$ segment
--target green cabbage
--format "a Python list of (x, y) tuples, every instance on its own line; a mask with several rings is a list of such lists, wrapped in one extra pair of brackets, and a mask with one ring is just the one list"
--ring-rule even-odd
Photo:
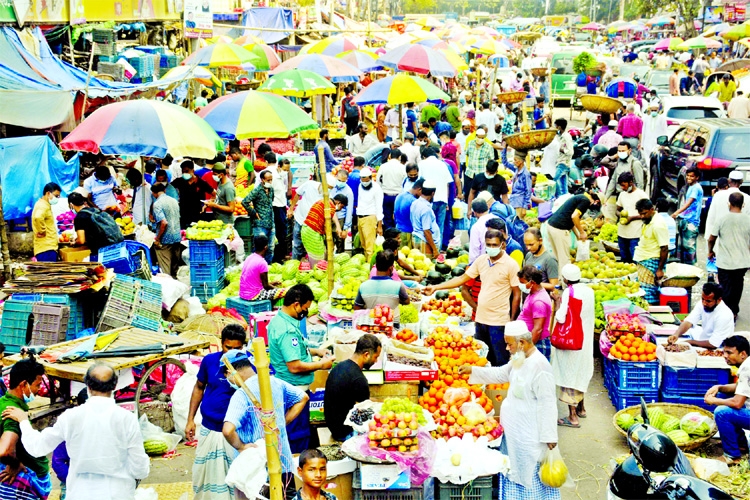
[(622, 429), (626, 431), (633, 425), (636, 423), (635, 418), (631, 415), (627, 413), (622, 413), (617, 417), (616, 422), (618, 426)]
[(296, 260), (289, 260), (283, 264), (282, 269), (282, 276), (284, 280), (291, 280), (295, 279), (297, 275), (300, 262)]
[(679, 427), (683, 431), (692, 436), (701, 437), (706, 437), (710, 435), (712, 431), (712, 427), (708, 418), (705, 416), (697, 412), (691, 412), (682, 417)]

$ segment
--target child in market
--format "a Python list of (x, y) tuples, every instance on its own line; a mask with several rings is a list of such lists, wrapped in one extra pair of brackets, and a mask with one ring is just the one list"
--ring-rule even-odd
[(318, 449), (309, 449), (304, 451), (300, 454), (297, 475), (302, 479), (303, 485), (298, 491), (293, 500), (336, 500), (336, 496), (323, 490), (327, 480), (327, 460), (324, 454)]
[(678, 238), (677, 247), (677, 255), (681, 263), (694, 265), (696, 261), (696, 250), (703, 196), (703, 188), (698, 182), (700, 178), (700, 172), (696, 167), (692, 166), (687, 169), (685, 176), (687, 184), (681, 194), (679, 207), (671, 216), (676, 221)]

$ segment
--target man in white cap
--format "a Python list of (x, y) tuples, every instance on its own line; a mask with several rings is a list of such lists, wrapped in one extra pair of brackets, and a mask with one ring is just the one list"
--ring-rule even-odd
[(473, 279), (481, 277), (481, 289), (478, 296), (475, 320), (475, 337), (490, 346), (487, 358), (491, 365), (500, 366), (506, 364), (509, 360), (504, 334), (506, 325), (518, 315), (521, 300), (520, 281), (518, 277), (520, 266), (506, 251), (507, 241), (502, 232), (494, 229), (488, 229), (485, 234), (485, 254), (477, 257), (464, 274), (441, 284), (425, 287), (423, 294), (429, 296), (436, 290), (458, 288)]
[(506, 453), (510, 461), (510, 472), (506, 475), (500, 475), (499, 499), (561, 499), (560, 490), (543, 485), (539, 478), (539, 458), (549, 449), (554, 449), (558, 441), (558, 435), (556, 422), (557, 406), (555, 399), (555, 382), (550, 362), (535, 348), (531, 333), (523, 321), (511, 321), (506, 324), (505, 336), (510, 357), (510, 362), (500, 367), (473, 367), (465, 364), (459, 368), (460, 375), (469, 374), (469, 384), (491, 384), (510, 383), (507, 396), (502, 403), (500, 418), (505, 433), (500, 452)]
[(384, 215), (383, 211), (384, 197), (383, 191), (379, 184), (373, 182), (373, 173), (370, 168), (366, 167), (360, 171), (360, 183), (358, 193), (358, 201), (356, 211), (358, 218), (358, 230), (360, 238), (360, 243), (365, 252), (366, 263), (370, 261), (374, 251), (375, 241), (377, 235), (382, 235), (383, 231), (382, 223)]
[[(579, 417), (585, 418), (584, 396), (593, 375), (593, 354), (595, 307), (595, 296), (593, 290), (585, 284), (580, 284), (581, 271), (575, 264), (566, 264), (560, 272), (566, 288), (561, 294), (553, 293), (556, 304), (555, 322), (559, 324), (572, 323), (574, 331), (579, 319), (583, 337), (582, 348), (578, 350), (552, 349), (551, 363), (556, 385), (560, 387), (559, 400), (569, 406), (569, 416), (558, 420), (558, 425), (576, 428), (580, 427)], [(576, 314), (580, 305), (580, 315)]]
[(475, 177), (485, 171), (488, 161), (494, 158), (494, 149), (491, 143), (486, 140), (486, 131), (480, 127), (476, 132), (476, 138), (467, 142), (465, 158), (466, 165), (464, 183), (464, 197), (468, 198)]
[(648, 105), (648, 113), (644, 115), (643, 122), (642, 144), (643, 158), (647, 166), (650, 162), (650, 157), (651, 153), (657, 146), (657, 139), (661, 136), (668, 136), (666, 117), (663, 113), (659, 113), (659, 104), (658, 100), (653, 100)]
[[(728, 177), (729, 188), (724, 190), (718, 190), (711, 201), (706, 220), (705, 235), (711, 235), (713, 230), (717, 227), (720, 221), (730, 212), (729, 207), (729, 197), (732, 193), (739, 192), (744, 180), (744, 171), (733, 170)], [(744, 205), (741, 212), (745, 214), (750, 214), (750, 195), (743, 193), (744, 201)]]
[(617, 120), (610, 120), (608, 124), (608, 131), (603, 134), (596, 143), (610, 149), (617, 146), (622, 140), (622, 136), (617, 133), (617, 128), (618, 124)]

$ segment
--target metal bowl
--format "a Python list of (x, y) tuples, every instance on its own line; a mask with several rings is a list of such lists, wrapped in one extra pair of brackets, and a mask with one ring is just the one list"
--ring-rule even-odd
[(522, 91), (517, 91), (515, 92), (506, 92), (498, 94), (496, 96), (499, 103), (508, 104), (514, 104), (520, 102), (524, 100), (528, 92)]
[(588, 111), (596, 113), (615, 113), (623, 107), (622, 102), (616, 99), (601, 95), (584, 94), (580, 96), (581, 105)]

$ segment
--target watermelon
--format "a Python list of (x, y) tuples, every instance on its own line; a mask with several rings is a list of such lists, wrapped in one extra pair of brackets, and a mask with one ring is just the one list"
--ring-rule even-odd
[(617, 425), (622, 429), (626, 431), (633, 425), (636, 423), (634, 418), (631, 414), (623, 413), (617, 417)]
[(342, 265), (349, 261), (352, 258), (346, 253), (339, 253), (341, 254), (336, 254), (334, 257), (334, 261), (337, 265), (338, 264)]
[(325, 299), (326, 296), (327, 298), (327, 291), (322, 288), (318, 287), (311, 289), (312, 291), (316, 301), (326, 300)]
[(317, 269), (326, 270), (327, 270), (328, 266), (328, 265), (327, 261), (323, 260), (321, 260), (317, 262), (316, 267)]
[(313, 301), (308, 311), (308, 316), (314, 316), (318, 314), (319, 310), (317, 302)]
[(269, 283), (275, 283), (283, 281), (283, 279), (282, 274), (279, 273), (275, 274), (271, 274), (269, 271), (268, 277)]
[(269, 267), (269, 275), (270, 273), (277, 274), (281, 274), (282, 270), (282, 265), (279, 263), (272, 263)]
[(350, 262), (355, 263), (353, 264), (359, 265), (363, 264), (365, 262), (365, 258), (363, 254), (358, 254), (352, 257), (351, 256)]
[(307, 284), (309, 288), (319, 287), (319, 281), (314, 279), (314, 276)]
[(307, 284), (312, 278), (313, 277), (313, 273), (309, 271), (305, 272), (299, 272), (296, 279), (297, 283), (303, 284)]
[(312, 272), (314, 278), (319, 281), (327, 280), (327, 271), (317, 268)]
[(671, 415), (666, 415), (664, 419), (661, 421), (661, 425), (659, 428), (662, 432), (667, 433), (676, 429), (680, 429), (680, 419), (677, 418)]
[(286, 280), (282, 281), (282, 287), (285, 288), (290, 288), (298, 283), (293, 279), (289, 279), (291, 280)]
[(283, 264), (281, 273), (284, 280), (293, 280), (297, 277), (300, 262), (292, 259)]

